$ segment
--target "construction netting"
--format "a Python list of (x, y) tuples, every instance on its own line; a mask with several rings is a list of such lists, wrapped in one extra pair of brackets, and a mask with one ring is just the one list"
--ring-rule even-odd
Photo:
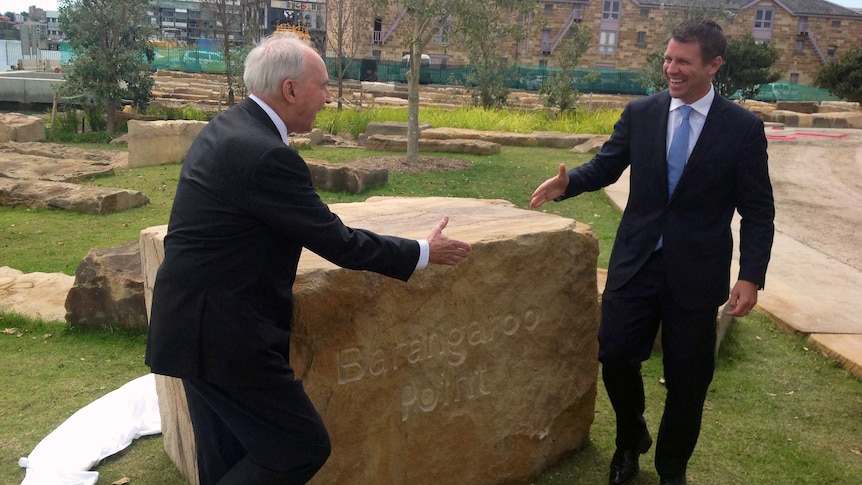
[[(225, 64), (221, 50), (216, 45), (201, 44), (196, 48), (181, 47), (168, 44), (154, 44), (152, 54), (151, 68), (177, 71), (211, 73), (224, 73)], [(582, 93), (641, 95), (649, 94), (649, 90), (640, 84), (641, 72), (609, 69), (580, 69), (575, 70), (573, 87)], [(405, 83), (408, 63), (406, 58), (401, 61), (381, 61), (374, 59), (352, 59), (342, 58), (342, 66), (346, 66), (344, 78), (354, 80)], [(842, 100), (824, 89), (795, 83), (777, 82), (762, 86), (755, 99), (768, 102), (783, 101), (829, 101)], [(419, 83), (428, 84), (470, 86), (472, 68), (468, 66), (432, 65), (430, 59), (423, 55)], [(514, 65), (506, 77), (510, 89), (538, 91), (560, 68), (551, 67)], [(326, 61), (330, 77), (338, 77), (338, 58), (327, 56)], [(71, 61), (71, 51), (67, 43), (59, 43), (62, 64)]]

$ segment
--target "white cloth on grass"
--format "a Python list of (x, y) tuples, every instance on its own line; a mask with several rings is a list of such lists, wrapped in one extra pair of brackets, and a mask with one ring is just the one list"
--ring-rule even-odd
[(22, 485), (94, 485), (98, 478), (98, 472), (89, 470), (103, 459), (129, 446), (133, 440), (143, 436), (162, 433), (154, 375), (148, 374), (132, 381), (94, 401), (75, 413), (37, 444), (29, 456), (19, 458), (19, 465), (27, 470)]

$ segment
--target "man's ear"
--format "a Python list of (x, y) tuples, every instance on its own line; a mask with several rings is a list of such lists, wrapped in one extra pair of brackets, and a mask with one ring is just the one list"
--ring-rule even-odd
[(290, 79), (286, 79), (282, 84), (282, 94), (285, 99), (290, 102), (294, 102), (296, 99), (294, 89), (294, 82)]
[(723, 57), (719, 56), (714, 57), (709, 63), (709, 67), (710, 75), (714, 76), (717, 72), (721, 66), (723, 62)]

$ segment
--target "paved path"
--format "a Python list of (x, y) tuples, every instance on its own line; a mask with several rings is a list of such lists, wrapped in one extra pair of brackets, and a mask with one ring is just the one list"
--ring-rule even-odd
[[(828, 233), (819, 237), (841, 239), (842, 248), (833, 248), (819, 241), (805, 240), (814, 236), (807, 236), (793, 224), (814, 225), (815, 221), (798, 220), (794, 221), (777, 216), (775, 239), (764, 291), (760, 293), (757, 309), (769, 315), (789, 331), (808, 335), (810, 341), (829, 357), (837, 361), (847, 370), (862, 380), (862, 271), (842, 261), (856, 261), (855, 257), (846, 257), (847, 254), (858, 256), (861, 252), (858, 218), (842, 221), (843, 229), (851, 232), (851, 237)], [(855, 180), (862, 169), (862, 133), (845, 130), (805, 129), (788, 130), (784, 132), (805, 144), (805, 135), (821, 135), (825, 137), (846, 134), (850, 136), (830, 140), (832, 144), (844, 144), (852, 148), (840, 152), (845, 159), (836, 161), (854, 168), (842, 174), (845, 178)], [(812, 172), (802, 177), (811, 180), (824, 177), (816, 174), (818, 170), (828, 173), (833, 161), (822, 162), (802, 157), (793, 157), (787, 153), (806, 154), (806, 149), (790, 149), (770, 140), (770, 170), (773, 174), (773, 185), (778, 189), (777, 179), (783, 179), (786, 165), (809, 166)], [(629, 178), (626, 171), (617, 183), (607, 188), (606, 193), (619, 208), (623, 209), (627, 203)], [(858, 187), (842, 185), (835, 190), (847, 191), (840, 199), (844, 211), (859, 214), (861, 208), (851, 202), (862, 195)], [(784, 190), (776, 190), (776, 207), (779, 212), (789, 205), (799, 205), (798, 201), (787, 200)], [(816, 184), (793, 183), (797, 190), (819, 191)], [(836, 193), (821, 193), (816, 198), (834, 198)], [(738, 244), (738, 216), (734, 221), (735, 240)], [(731, 274), (735, 281), (738, 262), (735, 258)], [(835, 215), (821, 214), (834, 223)], [(828, 159), (830, 155), (824, 150), (822, 156)]]

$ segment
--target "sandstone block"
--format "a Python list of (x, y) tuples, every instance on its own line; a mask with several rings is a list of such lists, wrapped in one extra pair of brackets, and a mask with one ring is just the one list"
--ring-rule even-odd
[(61, 273), (44, 273), (40, 272), (26, 273), (3, 265), (0, 269), (0, 310), (12, 310), (33, 318), (37, 318), (47, 321), (65, 321), (65, 310), (57, 310), (63, 308), (63, 303), (69, 290), (73, 286), (74, 277)]
[(148, 321), (145, 303), (143, 278), (139, 245), (138, 240), (116, 248), (97, 248), (91, 250), (77, 268), (74, 283), (65, 300), (66, 321), (73, 325), (97, 327), (105, 327), (118, 326), (131, 328), (138, 327), (146, 327)]
[(345, 164), (332, 164), (318, 160), (305, 160), (311, 173), (313, 184), (319, 190), (357, 194), (368, 189), (388, 182), (388, 171), (383, 169), (371, 169), (356, 167)]
[(145, 121), (130, 120), (128, 124), (128, 135), (129, 167), (141, 167), (182, 161), (195, 138), (208, 122), (202, 121), (179, 120)]
[(102, 214), (116, 212), (148, 204), (149, 198), (140, 192), (124, 189), (80, 185), (69, 183), (29, 180), (19, 180), (0, 177), (0, 205), (11, 207), (52, 208), (73, 211), (90, 214)]
[(818, 102), (812, 101), (777, 101), (776, 104), (775, 109), (779, 110), (783, 110), (809, 114), (818, 113), (819, 109), (819, 105)]
[(611, 137), (608, 135), (597, 135), (592, 137), (580, 144), (574, 147), (569, 151), (579, 153), (598, 153), (601, 149), (602, 145)]
[[(370, 122), (366, 127), (365, 135), (370, 136), (374, 135), (386, 135), (407, 136), (407, 122)], [(428, 124), (420, 123), (418, 127), (420, 133), (425, 130), (432, 127)]]
[[(473, 243), (473, 256), (457, 267), (430, 267), (417, 272), (407, 284), (371, 273), (341, 269), (307, 251), (302, 254), (295, 286), (296, 316), (291, 354), (293, 366), (327, 425), (333, 442), (333, 454), (311, 484), (409, 484), (414, 485), (527, 483), (553, 463), (588, 444), (597, 386), (597, 316), (596, 273), (597, 241), (588, 226), (558, 216), (519, 209), (504, 201), (440, 198), (371, 198), (364, 203), (335, 204), (331, 207), (348, 225), (421, 239), (443, 214), (451, 216), (447, 234)], [(193, 443), (181, 387), (161, 385), (159, 397), (167, 453), (190, 483), (195, 483)], [(150, 295), (166, 226), (145, 229), (141, 236), (146, 292)]]
[[(433, 152), (466, 153), (484, 155), (499, 153), (500, 149), (500, 145), (496, 143), (472, 139), (419, 139), (419, 152)], [(407, 138), (402, 136), (374, 135), (368, 137), (365, 141), (365, 147), (370, 150), (407, 152)]]
[(11, 141), (19, 142), (46, 141), (45, 130), (45, 122), (41, 117), (16, 113), (0, 113), (0, 143)]

